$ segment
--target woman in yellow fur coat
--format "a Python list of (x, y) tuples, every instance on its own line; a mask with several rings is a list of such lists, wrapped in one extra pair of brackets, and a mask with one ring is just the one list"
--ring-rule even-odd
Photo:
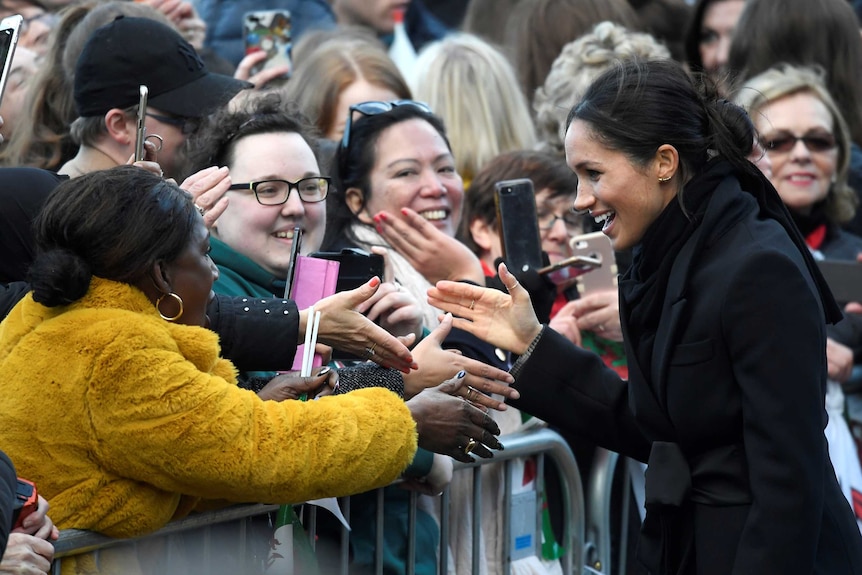
[(447, 393), (461, 384), (457, 377), (406, 402), (386, 389), (371, 388), (303, 403), (261, 401), (253, 392), (237, 388), (233, 365), (220, 357), (217, 336), (205, 328), (205, 307), (217, 272), (209, 257), (209, 234), (190, 199), (175, 185), (137, 167), (120, 167), (65, 182), (49, 197), (36, 225), (39, 253), (31, 269), (32, 291), (0, 326), (0, 376), (4, 398), (0, 418), (0, 443), (23, 475), (36, 482), (50, 502), (57, 527), (94, 530), (118, 538), (148, 533), (195, 509), (204, 500), (288, 503), (359, 492), (391, 483), (411, 460), (418, 441), (423, 447), (448, 454), (464, 454), (463, 446), (475, 439), (478, 449), (499, 448), (496, 425), (484, 412)]

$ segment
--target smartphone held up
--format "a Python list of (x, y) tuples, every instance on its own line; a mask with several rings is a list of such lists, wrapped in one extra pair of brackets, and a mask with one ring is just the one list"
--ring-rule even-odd
[(292, 41), (291, 36), (291, 19), (290, 12), (286, 10), (265, 10), (247, 12), (244, 16), (243, 26), (245, 55), (263, 51), (267, 54), (264, 62), (252, 69), (252, 73), (256, 73), (262, 70), (279, 66), (285, 66), (292, 67), (291, 58)]
[(0, 20), (0, 65), (2, 65), (2, 70), (0, 70), (0, 99), (1, 101), (7, 83), (15, 50), (18, 40), (20, 29), (23, 24), (23, 17), (20, 15), (12, 15)]

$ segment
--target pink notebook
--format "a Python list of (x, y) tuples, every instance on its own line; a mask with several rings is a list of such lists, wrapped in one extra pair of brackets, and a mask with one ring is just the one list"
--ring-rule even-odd
[[(291, 291), (291, 298), (296, 302), (298, 309), (302, 310), (316, 304), (319, 300), (334, 294), (336, 290), (336, 285), (340, 265), (338, 261), (328, 260), (305, 256), (298, 256), (294, 273), (293, 285)], [(297, 371), (301, 369), (304, 345), (298, 345), (292, 368)], [(315, 354), (312, 367), (320, 367), (322, 363), (322, 356)], [(308, 329), (312, 328), (309, 324)]]

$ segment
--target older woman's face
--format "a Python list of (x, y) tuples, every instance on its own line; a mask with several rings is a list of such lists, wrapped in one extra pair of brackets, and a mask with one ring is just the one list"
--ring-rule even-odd
[[(229, 206), (216, 222), (215, 233), (217, 237), (238, 252), (248, 257), (273, 275), (282, 276), (286, 274), (289, 265), (295, 226), (303, 230), (302, 253), (308, 253), (320, 249), (325, 229), (326, 202), (307, 203), (300, 200), (295, 186), (290, 192), (286, 203), (279, 205), (261, 205), (251, 190), (233, 190), (228, 192)], [(245, 136), (234, 145), (233, 160), (229, 168), (233, 184), (250, 183), (275, 179), (296, 182), (301, 179), (321, 175), (317, 161), (308, 143), (297, 133), (280, 132)]]
[(813, 205), (825, 199), (828, 194), (838, 166), (838, 148), (835, 142), (833, 118), (829, 110), (818, 97), (811, 93), (803, 92), (777, 99), (761, 107), (752, 117), (772, 163), (772, 181), (784, 203), (792, 210), (805, 214), (809, 213)]
[[(218, 270), (209, 257), (210, 246), (209, 233), (202, 219), (198, 216), (188, 244), (176, 260), (165, 266), (166, 275), (172, 291), (182, 299), (182, 314), (176, 321), (187, 325), (206, 326), (206, 308), (211, 295), (213, 282), (218, 278)], [(172, 297), (165, 297), (159, 308), (160, 313), (170, 316), (176, 315), (179, 309)]]
[(453, 237), (460, 221), (464, 193), (462, 180), (455, 167), (454, 159), (444, 139), (430, 123), (420, 119), (411, 119), (391, 126), (380, 133), (376, 146), (376, 160), (370, 176), (371, 196), (365, 203), (360, 219), (370, 224), (373, 216), (383, 210), (396, 215), (404, 208), (410, 208), (447, 234)]

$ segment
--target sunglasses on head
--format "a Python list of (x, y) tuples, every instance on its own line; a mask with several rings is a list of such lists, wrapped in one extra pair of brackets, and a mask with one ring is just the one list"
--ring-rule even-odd
[(391, 111), (397, 107), (409, 107), (428, 114), (432, 113), (430, 107), (424, 103), (411, 100), (397, 100), (393, 101), (370, 101), (364, 102), (350, 106), (341, 143), (341, 149), (345, 151), (349, 148), (351, 130), (354, 112), (357, 112), (365, 116), (372, 116), (386, 113)]
[(827, 132), (815, 132), (809, 133), (803, 136), (797, 136), (793, 134), (785, 132), (776, 134), (761, 138), (761, 144), (767, 152), (780, 153), (786, 153), (791, 151), (796, 145), (797, 141), (802, 141), (806, 148), (812, 153), (825, 152), (835, 149), (837, 145), (834, 135)]

